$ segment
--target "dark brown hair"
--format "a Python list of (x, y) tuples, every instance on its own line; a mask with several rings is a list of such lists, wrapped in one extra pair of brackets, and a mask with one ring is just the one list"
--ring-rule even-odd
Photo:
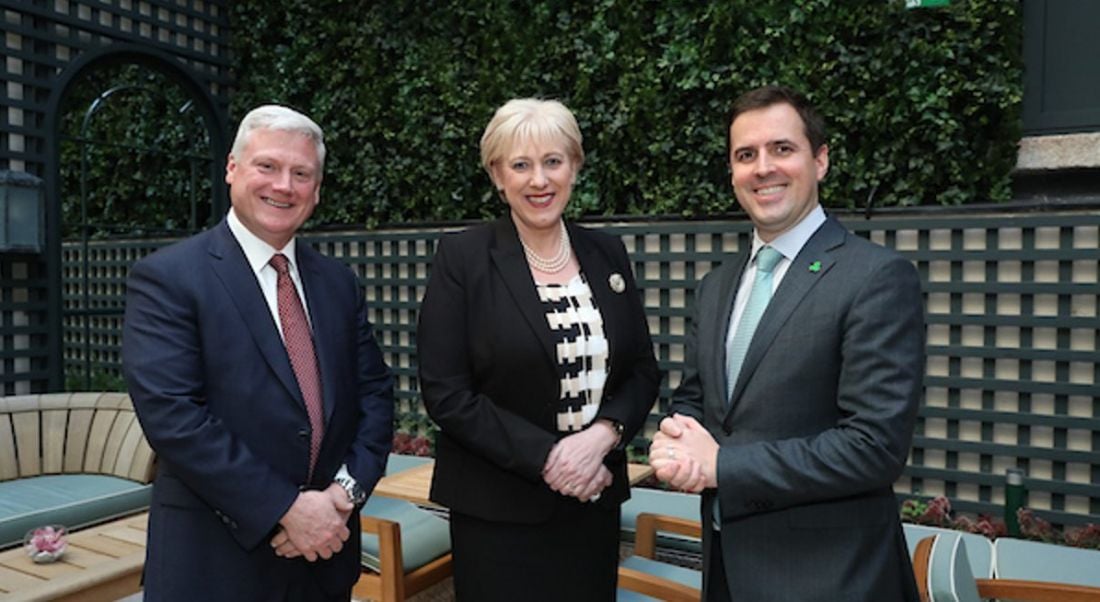
[[(732, 126), (733, 121), (740, 115), (749, 111), (766, 108), (778, 104), (788, 104), (796, 110), (803, 122), (805, 135), (810, 143), (812, 152), (816, 154), (826, 142), (824, 121), (810, 102), (801, 94), (787, 87), (775, 85), (768, 85), (751, 90), (743, 94), (734, 101), (728, 122), (728, 126)], [(728, 140), (727, 148), (733, 141)]]

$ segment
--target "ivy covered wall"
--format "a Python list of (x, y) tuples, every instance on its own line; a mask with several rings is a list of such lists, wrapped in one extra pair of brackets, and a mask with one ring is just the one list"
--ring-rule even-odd
[(903, 0), (734, 0), (680, 3), (634, 0), (512, 2), (508, 0), (393, 0), (369, 3), (334, 0), (284, 0), (276, 11), (269, 2), (246, 1), (230, 3), (236, 80), (230, 119), (234, 125), (252, 105), (281, 102), (310, 113), (326, 130), (330, 152), (321, 204), (313, 224), (377, 224), (496, 216), (502, 210), (478, 161), (477, 140), (496, 107), (511, 97), (534, 96), (562, 99), (579, 118), (588, 157), (570, 208), (578, 215), (714, 215), (734, 211), (726, 158), (727, 107), (740, 92), (765, 83), (783, 83), (806, 92), (828, 118), (831, 165), (821, 199), (826, 206), (856, 208), (873, 198), (874, 206), (949, 205), (1007, 201), (1020, 131), (1022, 25), (1019, 2), (1002, 0), (953, 0), (948, 8), (909, 10)]

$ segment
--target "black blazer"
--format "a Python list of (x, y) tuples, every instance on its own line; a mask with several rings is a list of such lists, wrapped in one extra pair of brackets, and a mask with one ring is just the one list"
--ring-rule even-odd
[[(547, 519), (561, 496), (547, 487), (540, 473), (551, 448), (560, 437), (554, 425), (560, 392), (553, 339), (512, 219), (507, 215), (491, 223), (441, 238), (419, 317), (418, 350), (420, 385), (426, 409), (440, 427), (431, 499), (456, 511), (490, 520), (534, 523)], [(629, 441), (642, 427), (658, 392), (659, 374), (641, 301), (623, 244), (617, 237), (568, 225), (573, 248), (602, 316), (610, 350), (609, 374), (598, 416), (618, 421), (625, 426), (623, 441)], [(614, 507), (629, 497), (625, 454), (620, 446), (604, 459), (615, 479), (596, 504)], [(612, 287), (619, 276), (626, 287)]]

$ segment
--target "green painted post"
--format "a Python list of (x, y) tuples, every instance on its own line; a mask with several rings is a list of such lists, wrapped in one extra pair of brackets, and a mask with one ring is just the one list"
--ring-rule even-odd
[(1017, 512), (1026, 502), (1026, 489), (1024, 485), (1024, 472), (1020, 469), (1011, 468), (1006, 470), (1004, 517), (1008, 535), (1015, 537), (1020, 537), (1020, 529)]

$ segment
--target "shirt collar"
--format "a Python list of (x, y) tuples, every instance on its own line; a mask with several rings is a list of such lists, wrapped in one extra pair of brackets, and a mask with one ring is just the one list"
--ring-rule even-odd
[(826, 215), (819, 203), (800, 222), (778, 236), (769, 243), (762, 241), (754, 228), (751, 257), (755, 258), (760, 249), (768, 244), (781, 253), (786, 260), (793, 260), (813, 235), (826, 220)]
[(259, 274), (264, 267), (268, 265), (271, 258), (277, 253), (282, 253), (288, 258), (292, 271), (297, 271), (296, 258), (296, 238), (292, 237), (283, 249), (276, 249), (261, 239), (253, 233), (241, 222), (234, 209), (230, 208), (227, 218), (227, 223), (233, 235), (244, 252), (247, 260), (254, 273)]

